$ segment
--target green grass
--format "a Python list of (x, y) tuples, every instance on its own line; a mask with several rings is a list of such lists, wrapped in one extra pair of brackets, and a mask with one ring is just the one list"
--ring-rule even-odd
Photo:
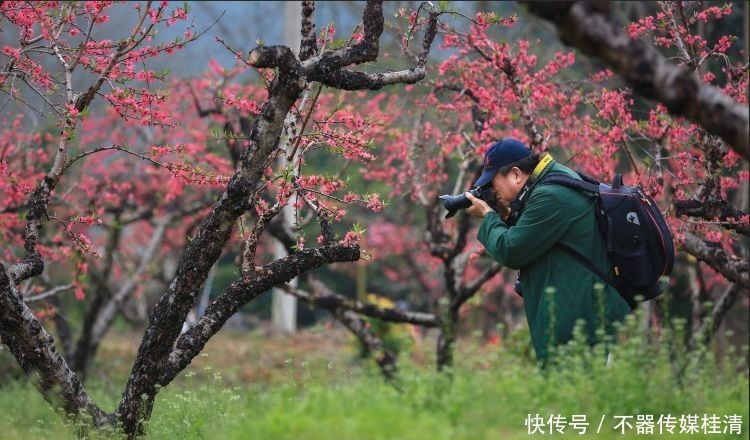
[[(542, 371), (511, 348), (484, 347), (475, 342), (463, 340), (452, 380), (404, 360), (398, 390), (382, 381), (371, 367), (360, 368), (347, 361), (333, 361), (323, 370), (297, 358), (283, 367), (286, 379), (274, 383), (228, 384), (219, 371), (204, 366), (202, 374), (188, 373), (182, 381), (161, 391), (148, 427), (148, 438), (157, 439), (462, 439), (595, 438), (599, 439), (642, 438), (748, 439), (748, 382), (746, 354), (729, 353), (719, 362), (704, 349), (690, 355), (680, 354), (670, 363), (670, 342), (648, 342), (637, 330), (636, 319), (631, 319), (622, 333), (630, 335), (612, 349), (614, 361), (605, 366), (603, 349), (587, 350), (583, 344), (575, 342), (566, 347), (560, 361)], [(16, 381), (0, 386), (0, 439), (74, 439), (82, 431), (72, 423), (64, 423), (30, 384)], [(558, 414), (570, 421), (572, 415), (586, 415), (589, 425), (583, 437), (567, 425), (564, 434), (529, 435), (525, 421), (536, 414), (546, 419)], [(703, 434), (700, 418), (704, 415), (741, 415), (741, 435)], [(638, 415), (654, 415), (654, 422), (667, 413), (677, 418), (674, 434), (660, 435), (656, 423), (653, 435), (637, 434), (635, 420)], [(119, 398), (100, 383), (88, 386), (107, 410), (111, 410)], [(680, 434), (679, 417), (698, 414), (699, 434)], [(613, 429), (617, 421), (613, 416), (630, 416), (631, 429), (624, 435)], [(596, 433), (601, 417), (606, 416), (600, 433)], [(668, 332), (662, 339), (671, 340)]]

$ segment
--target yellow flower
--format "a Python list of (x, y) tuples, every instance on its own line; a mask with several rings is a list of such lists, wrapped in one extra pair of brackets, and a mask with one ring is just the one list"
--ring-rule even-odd
[(376, 305), (381, 308), (395, 308), (395, 303), (390, 299), (373, 293), (369, 293), (366, 297), (368, 301)]

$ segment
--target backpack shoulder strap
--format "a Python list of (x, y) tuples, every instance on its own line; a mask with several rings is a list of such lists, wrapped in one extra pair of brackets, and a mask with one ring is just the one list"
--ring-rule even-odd
[(616, 290), (617, 290), (620, 295), (628, 304), (633, 310), (636, 306), (636, 303), (628, 295), (624, 295), (620, 289), (616, 280), (607, 274), (606, 274), (593, 265), (590, 260), (572, 248), (559, 242), (554, 246), (561, 249), (577, 261), (596, 275), (607, 284)]
[(599, 185), (592, 179), (580, 180), (564, 174), (558, 173), (552, 173), (554, 174), (549, 174), (540, 179), (537, 183), (538, 185), (557, 184), (572, 188), (582, 192), (597, 194), (599, 193)]

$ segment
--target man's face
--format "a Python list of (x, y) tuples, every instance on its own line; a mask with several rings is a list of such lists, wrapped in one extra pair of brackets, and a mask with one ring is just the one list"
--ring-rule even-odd
[(519, 168), (514, 167), (506, 175), (502, 175), (500, 172), (496, 173), (492, 180), (492, 190), (497, 200), (504, 204), (505, 206), (509, 206), (523, 187), (529, 175), (524, 174)]

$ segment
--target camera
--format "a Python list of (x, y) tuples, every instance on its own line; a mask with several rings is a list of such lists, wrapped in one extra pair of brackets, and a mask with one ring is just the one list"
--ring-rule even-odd
[[(439, 198), (448, 212), (445, 217), (446, 218), (453, 217), (459, 210), (469, 208), (472, 204), (463, 192), (462, 194), (456, 195), (441, 195)], [(496, 201), (491, 189), (491, 185), (484, 185), (484, 186), (470, 190), (469, 192), (474, 196), (486, 202), (491, 208), (496, 209)]]

